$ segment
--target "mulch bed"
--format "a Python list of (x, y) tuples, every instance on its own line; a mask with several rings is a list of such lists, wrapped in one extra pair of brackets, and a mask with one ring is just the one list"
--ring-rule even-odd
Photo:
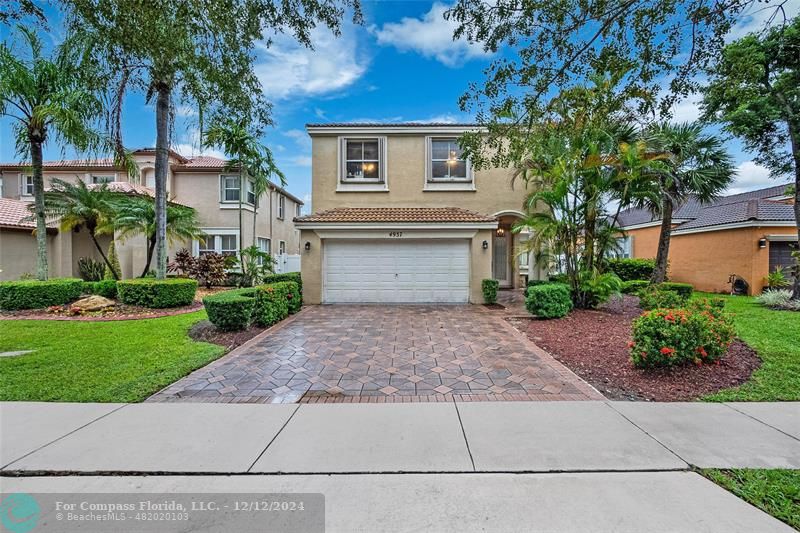
[(637, 369), (630, 363), (628, 344), (630, 337), (632, 320), (641, 314), (637, 297), (626, 296), (621, 300), (616, 300), (597, 310), (576, 310), (566, 317), (555, 320), (513, 319), (512, 323), (538, 345), (550, 352), (554, 357), (596, 388), (609, 399), (643, 401), (680, 401), (693, 400), (708, 394), (746, 382), (762, 362), (755, 351), (739, 340), (735, 341), (718, 365), (676, 367), (669, 369)]
[(226, 332), (219, 330), (209, 320), (202, 320), (191, 327), (188, 333), (193, 340), (207, 342), (224, 346), (229, 351), (243, 344), (257, 335), (263, 332), (267, 328), (251, 326), (247, 330)]
[(155, 309), (134, 306), (118, 303), (113, 307), (103, 311), (86, 313), (81, 315), (72, 315), (68, 313), (69, 305), (59, 306), (62, 310), (58, 312), (51, 312), (45, 309), (37, 309), (0, 312), (0, 320), (47, 320), (70, 321), (109, 321), (132, 320), (155, 318), (178, 315), (197, 311), (203, 308), (203, 303), (195, 300), (191, 305), (177, 308)]

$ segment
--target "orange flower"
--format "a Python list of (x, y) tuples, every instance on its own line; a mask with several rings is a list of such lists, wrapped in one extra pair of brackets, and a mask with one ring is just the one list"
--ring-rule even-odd
[(660, 350), (661, 353), (668, 356), (672, 354), (675, 350), (671, 348), (667, 347), (662, 347)]

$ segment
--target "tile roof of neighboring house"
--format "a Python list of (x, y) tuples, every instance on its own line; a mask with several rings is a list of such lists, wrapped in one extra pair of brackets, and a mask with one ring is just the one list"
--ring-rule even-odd
[(211, 156), (205, 156), (201, 155), (187, 159), (184, 163), (176, 166), (179, 168), (211, 168), (220, 169), (224, 168), (227, 162), (226, 160)]
[[(43, 168), (114, 168), (114, 163), (112, 158), (101, 158), (99, 159), (77, 159), (63, 160), (43, 161)], [(23, 168), (30, 167), (30, 162), (23, 162), (19, 163), (0, 163), (0, 168)]]
[(479, 127), (480, 125), (476, 123), (460, 123), (438, 122), (404, 122), (392, 123), (370, 122), (334, 122), (330, 123), (307, 123), (306, 128), (345, 128), (349, 127), (360, 128), (374, 127), (399, 128), (419, 128), (442, 127)]
[[(701, 224), (700, 220), (712, 221), (724, 217), (714, 214), (725, 210), (717, 210), (716, 207), (745, 203), (750, 200), (760, 200), (761, 210), (764, 216), (776, 217), (783, 217), (788, 212), (792, 212), (790, 204), (788, 210), (782, 207), (771, 208), (772, 206), (787, 205), (765, 200), (769, 198), (782, 197), (789, 183), (728, 196), (721, 197), (708, 204), (702, 204), (692, 197), (677, 209), (673, 215), (674, 220), (689, 220), (681, 225), (680, 229), (710, 225), (717, 225), (716, 223), (708, 224)], [(618, 221), (619, 226), (626, 227), (659, 221), (660, 217), (654, 215), (646, 209), (629, 209), (620, 213)], [(742, 207), (731, 208), (731, 212), (741, 213)], [(785, 220), (784, 218), (765, 218), (762, 220)], [(761, 220), (760, 215), (756, 214), (754, 220)], [(714, 210), (709, 214), (705, 213), (710, 209)], [(787, 220), (794, 220), (793, 214)], [(738, 219), (734, 222), (742, 222)]]
[[(31, 216), (31, 212), (28, 208), (30, 202), (6, 198), (0, 198), (0, 227), (9, 227), (35, 229), (36, 225), (35, 220), (25, 220)], [(57, 224), (53, 221), (48, 221), (47, 228), (56, 228)]]
[(702, 209), (698, 217), (679, 226), (675, 231), (679, 231), (752, 221), (770, 222), (781, 221), (794, 221), (793, 205), (756, 199), (751, 200), (715, 205)]
[(497, 218), (454, 207), (414, 208), (402, 207), (365, 208), (339, 207), (310, 215), (295, 218), (295, 222), (304, 223), (457, 223), (497, 223)]

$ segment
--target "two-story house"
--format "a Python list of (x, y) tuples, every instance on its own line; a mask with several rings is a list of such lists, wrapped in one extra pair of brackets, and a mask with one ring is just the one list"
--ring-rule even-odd
[(525, 235), (511, 232), (512, 224), (521, 217), (526, 191), (523, 183), (512, 187), (511, 172), (506, 169), (474, 170), (459, 148), (457, 138), (465, 132), (478, 128), (472, 124), (401, 124), (339, 123), (331, 124), (308, 124), (306, 129), (312, 140), (312, 194), (316, 213), (294, 219), (300, 232), (304, 299), (308, 303), (372, 302), (389, 303), (483, 303), (481, 280), (494, 277), (504, 288), (521, 286), (528, 274), (528, 256), (516, 253)]
[[(243, 199), (242, 241), (245, 247), (254, 244), (276, 256), (299, 255), (299, 231), (294, 227), (293, 218), (301, 215), (302, 201), (276, 184), (271, 183), (268, 191), (259, 198), (254, 194), (252, 180), (245, 180), (240, 188), (238, 175), (225, 170), (226, 161), (215, 157), (203, 156), (189, 158), (170, 151), (167, 187), (169, 201), (196, 209), (201, 228), (207, 236), (204, 240), (172, 243), (169, 249), (170, 258), (180, 248), (187, 248), (197, 255), (207, 251), (229, 254), (237, 253), (239, 248), (239, 197)], [(33, 223), (24, 219), (30, 214), (26, 206), (32, 201), (33, 185), (30, 170), (26, 165), (2, 164), (0, 170), (0, 280), (17, 279), (23, 274), (35, 272), (36, 243), (32, 235)], [(135, 184), (123, 169), (115, 167), (112, 159), (45, 161), (44, 166), (45, 187), (49, 186), (54, 178), (70, 181), (82, 180), (88, 184), (107, 183), (109, 188), (121, 193), (154, 196), (155, 150), (146, 148), (132, 153), (139, 170)], [(84, 230), (62, 234), (55, 223), (48, 229), (50, 276), (74, 276), (78, 274), (78, 260), (82, 257), (100, 258)], [(116, 238), (116, 244), (124, 278), (139, 276), (146, 262), (146, 248), (144, 236), (123, 239)], [(102, 236), (101, 245), (108, 246), (111, 236)]]

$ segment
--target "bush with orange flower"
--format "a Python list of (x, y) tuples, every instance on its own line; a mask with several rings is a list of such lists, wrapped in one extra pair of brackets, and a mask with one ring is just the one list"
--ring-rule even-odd
[(697, 365), (716, 363), (726, 353), (735, 334), (731, 317), (716, 300), (696, 300), (689, 303), (686, 308), (655, 309), (644, 313), (633, 321), (632, 338), (630, 345), (630, 353), (633, 364), (641, 368), (666, 367), (693, 363)]

